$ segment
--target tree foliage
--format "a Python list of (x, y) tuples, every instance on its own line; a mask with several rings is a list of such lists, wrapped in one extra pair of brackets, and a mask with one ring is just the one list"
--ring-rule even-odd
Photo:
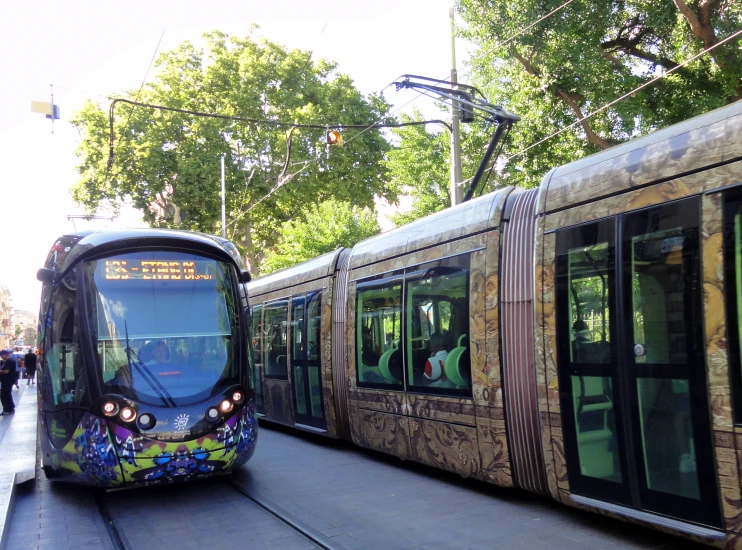
[[(390, 185), (396, 194), (406, 194), (414, 197), (411, 211), (394, 214), (391, 219), (398, 226), (447, 208), (451, 206), (450, 191), (451, 170), (450, 149), (450, 132), (445, 128), (438, 130), (434, 127), (422, 126), (408, 126), (392, 130), (399, 142), (399, 146), (392, 149), (387, 155), (386, 165), (391, 178)], [(474, 175), (490, 135), (481, 122), (477, 122), (470, 127), (462, 126), (462, 174), (465, 179)], [(423, 120), (422, 115), (416, 110), (411, 117), (401, 116), (402, 122)]]
[(284, 223), (279, 230), (280, 239), (271, 254), (267, 256), (261, 267), (262, 273), (269, 273), (310, 259), (332, 251), (340, 247), (352, 247), (358, 242), (379, 233), (380, 229), (373, 209), (354, 206), (349, 203), (331, 199), (302, 210), (298, 218)]
[(662, 127), (673, 124), (742, 98), (742, 50), (739, 38), (729, 41), (679, 69), (682, 62), (719, 42), (742, 27), (742, 3), (731, 0), (576, 0), (521, 35), (517, 33), (565, 2), (561, 0), (515, 0), (511, 2), (497, 2), (490, 0), (459, 0), (458, 8), (468, 26), (465, 35), (478, 45), (474, 58), (475, 79), (494, 102), (499, 102), (522, 117), (511, 134), (510, 153), (518, 152), (640, 86), (661, 73), (676, 69), (672, 74), (622, 100), (588, 120), (510, 160), (499, 176), (501, 182), (535, 186), (549, 169)]
[[(387, 183), (387, 169), (381, 162), (390, 146), (378, 131), (346, 131), (345, 145), (326, 154), (325, 129), (292, 129), (218, 119), (119, 104), (115, 111), (115, 163), (107, 172), (109, 127), (108, 116), (99, 105), (88, 103), (73, 119), (82, 139), (78, 150), (80, 179), (73, 189), (73, 198), (91, 211), (106, 203), (117, 205), (129, 199), (153, 227), (171, 227), (220, 233), (220, 155), (226, 156), (227, 235), (242, 249), (252, 270), (256, 270), (277, 238), (275, 227), (294, 218), (299, 210), (332, 198), (372, 208), (374, 195), (396, 200)], [(389, 106), (380, 95), (362, 96), (347, 75), (337, 73), (335, 64), (324, 60), (312, 61), (309, 52), (285, 49), (277, 44), (248, 35), (242, 39), (216, 31), (205, 34), (203, 47), (188, 42), (157, 57), (158, 76), (142, 90), (138, 101), (182, 109), (289, 123), (366, 124), (387, 120)], [(125, 97), (135, 99), (136, 92), (128, 92)], [(268, 199), (260, 200), (275, 189)]]

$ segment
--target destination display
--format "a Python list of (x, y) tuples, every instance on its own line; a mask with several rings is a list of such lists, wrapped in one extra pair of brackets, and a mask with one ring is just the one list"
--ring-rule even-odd
[(213, 271), (214, 261), (193, 261), (157, 260), (119, 259), (106, 259), (104, 263), (104, 280), (160, 280), (183, 281), (206, 281), (215, 279)]

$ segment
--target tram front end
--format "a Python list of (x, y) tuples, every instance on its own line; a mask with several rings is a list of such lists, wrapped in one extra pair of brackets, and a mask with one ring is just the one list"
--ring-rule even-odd
[(241, 304), (240, 285), (246, 276), (230, 244), (201, 234), (147, 230), (139, 233), (96, 233), (68, 236), (58, 240), (39, 276), (44, 281), (40, 319), (39, 422), (43, 469), (48, 477), (79, 484), (107, 487), (135, 486), (196, 479), (229, 472), (245, 463), (253, 454), (257, 438), (248, 310)]

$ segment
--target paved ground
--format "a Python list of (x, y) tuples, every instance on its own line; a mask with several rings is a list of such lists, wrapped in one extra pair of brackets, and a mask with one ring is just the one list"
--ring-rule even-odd
[[(4, 437), (11, 422), (11, 416), (0, 416), (0, 444)], [(20, 390), (13, 389), (12, 393), (15, 405), (18, 405), (20, 399), (27, 388), (25, 379), (22, 384), (19, 384)], [(36, 385), (30, 386), (35, 392)]]
[(706, 547), (629, 524), (562, 506), (549, 499), (516, 490), (506, 490), (370, 451), (366, 451), (308, 434), (299, 436), (280, 428), (264, 429), (267, 424), (261, 424), (258, 451), (252, 461), (234, 476), (236, 480), (300, 518), (347, 548), (422, 549), (476, 548), (583, 549), (653, 548), (699, 550)]
[[(149, 550), (153, 548), (214, 550), (222, 548), (291, 549), (315, 548), (313, 544), (234, 489), (227, 481), (233, 482), (324, 535), (334, 548), (406, 550), (469, 548), (589, 549), (650, 548), (700, 550), (704, 547), (620, 522), (564, 507), (548, 499), (517, 491), (500, 489), (390, 457), (308, 435), (299, 435), (261, 425), (257, 453), (249, 464), (228, 478), (215, 478), (205, 482), (159, 488), (148, 488), (100, 494), (130, 548)], [(20, 486), (9, 534), (7, 550), (93, 548), (111, 548), (106, 527), (98, 511), (92, 490), (49, 483), (41, 473), (37, 480)]]

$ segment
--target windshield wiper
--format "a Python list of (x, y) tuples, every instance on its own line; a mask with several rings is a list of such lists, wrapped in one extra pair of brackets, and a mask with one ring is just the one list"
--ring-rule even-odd
[[(130, 372), (132, 365), (136, 368), (139, 374), (151, 387), (156, 393), (158, 397), (162, 400), (166, 407), (177, 407), (176, 403), (165, 387), (161, 383), (150, 370), (141, 360), (137, 353), (130, 347), (128, 333), (128, 327), (125, 319), (125, 326), (126, 346), (125, 351)], [(131, 355), (135, 357), (136, 361), (132, 363)]]

